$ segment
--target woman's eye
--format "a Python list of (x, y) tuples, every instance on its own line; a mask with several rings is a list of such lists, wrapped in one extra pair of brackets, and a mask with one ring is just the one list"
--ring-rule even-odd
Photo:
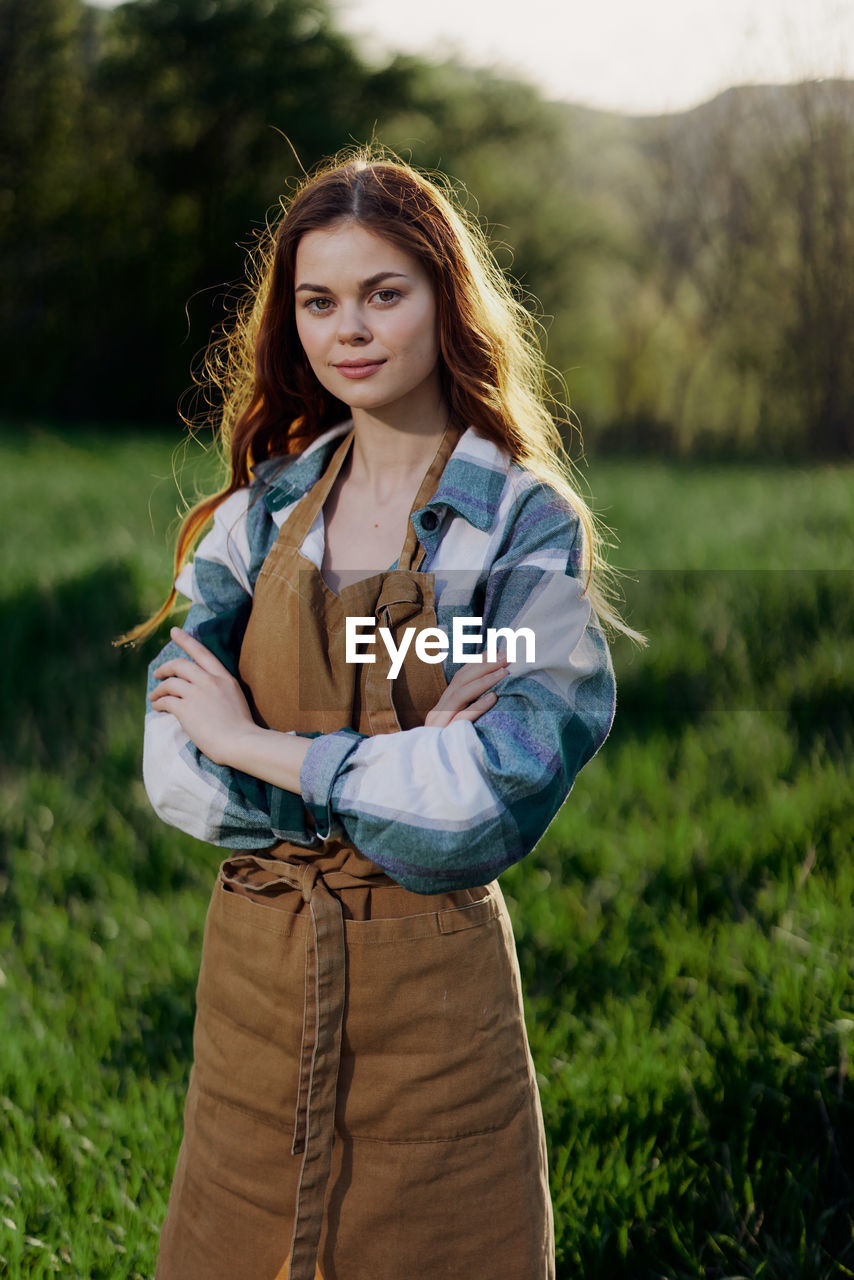
[(323, 313), (327, 311), (332, 304), (330, 299), (326, 298), (311, 298), (305, 304), (306, 309), (319, 313)]
[(384, 289), (376, 292), (374, 296), (377, 299), (382, 303), (389, 303), (394, 301), (400, 296), (397, 290), (391, 289)]

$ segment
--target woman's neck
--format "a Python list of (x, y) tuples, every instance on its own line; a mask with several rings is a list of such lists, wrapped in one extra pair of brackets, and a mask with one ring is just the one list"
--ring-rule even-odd
[(419, 482), (430, 465), (448, 424), (450, 415), (447, 407), (441, 399), (430, 411), (411, 415), (404, 424), (397, 413), (393, 419), (382, 414), (353, 408), (354, 437), (353, 446), (345, 463), (346, 478), (377, 502), (385, 502), (397, 492), (410, 487), (413, 482)]

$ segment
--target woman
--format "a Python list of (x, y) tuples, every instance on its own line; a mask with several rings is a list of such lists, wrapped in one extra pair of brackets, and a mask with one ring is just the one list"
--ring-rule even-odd
[[(525, 311), (514, 299), (479, 234), (438, 186), (405, 165), (366, 152), (333, 164), (306, 181), (285, 211), (228, 348), (208, 362), (225, 393), (222, 431), (230, 442), (231, 483), (189, 515), (178, 542), (178, 567), (209, 515), (214, 525), (175, 582), (193, 606), (151, 668), (145, 751), (145, 783), (156, 812), (182, 829), (233, 851), (220, 869), (206, 923), (185, 1126), (158, 1262), (158, 1280), (389, 1280), (414, 1276), (538, 1280), (555, 1275), (543, 1119), (525, 1030), (514, 940), (496, 876), (532, 849), (610, 728), (614, 709), (613, 670), (597, 617), (625, 630), (601, 586), (595, 526), (562, 469), (559, 437), (543, 401), (543, 364)], [(527, 627), (528, 647), (497, 656), (489, 635)], [(486, 661), (474, 662), (479, 622), (487, 636)], [(465, 618), (467, 654), (449, 644)]]

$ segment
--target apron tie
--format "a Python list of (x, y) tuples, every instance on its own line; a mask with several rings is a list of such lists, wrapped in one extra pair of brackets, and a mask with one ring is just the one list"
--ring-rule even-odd
[(423, 594), (418, 580), (412, 576), (411, 572), (403, 570), (391, 570), (386, 573), (375, 607), (375, 614), (379, 624), (393, 630), (421, 612), (423, 603)]
[(312, 898), (312, 894), (318, 875), (318, 870), (316, 865), (312, 862), (304, 862), (300, 875), (300, 887), (305, 902), (310, 905)]
[[(310, 910), (310, 925), (305, 934), (305, 996), (297, 1098), (291, 1154), (303, 1154), (298, 1183), (290, 1257), (289, 1280), (315, 1280), (317, 1257), (331, 1160), (345, 993), (345, 948), (343, 914), (340, 900), (329, 890), (316, 865), (310, 862), (294, 863), (245, 855), (226, 860), (221, 866), (225, 883), (238, 868), (259, 867), (276, 871), (277, 878), (258, 887), (261, 892), (278, 883), (300, 890)], [(244, 886), (255, 889), (250, 880), (238, 874), (234, 877)]]
[[(299, 890), (310, 910), (310, 925), (306, 931), (304, 1010), (292, 1155), (303, 1154), (296, 1198), (288, 1280), (314, 1280), (332, 1153), (346, 983), (344, 916), (340, 899), (328, 888), (396, 883), (384, 873), (362, 878), (342, 871), (323, 874), (313, 861), (291, 862), (246, 854), (236, 855), (222, 863), (221, 873), (224, 884), (232, 880), (260, 894), (279, 884)], [(275, 872), (275, 878), (255, 885), (244, 871), (256, 868)]]
[[(406, 623), (412, 622), (417, 633), (430, 625), (435, 625), (435, 598), (431, 577), (409, 569), (389, 570), (385, 575), (374, 608), (378, 625), (387, 627), (396, 646), (400, 647)], [(394, 680), (390, 679), (391, 656), (386, 646), (378, 642), (376, 646), (376, 656), (365, 677), (365, 695), (369, 706), (368, 717), (372, 734), (396, 732), (401, 728), (393, 698)], [(428, 674), (423, 678), (426, 683), (437, 682), (434, 703), (447, 686), (443, 675), (428, 667)], [(404, 663), (404, 671), (412, 669), (415, 640), (413, 636)]]

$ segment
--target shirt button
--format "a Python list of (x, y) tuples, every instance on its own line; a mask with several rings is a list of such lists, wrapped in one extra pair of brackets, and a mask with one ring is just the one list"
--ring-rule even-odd
[(427, 531), (434, 531), (439, 524), (438, 517), (434, 511), (429, 510), (424, 513), (421, 519), (422, 528)]

